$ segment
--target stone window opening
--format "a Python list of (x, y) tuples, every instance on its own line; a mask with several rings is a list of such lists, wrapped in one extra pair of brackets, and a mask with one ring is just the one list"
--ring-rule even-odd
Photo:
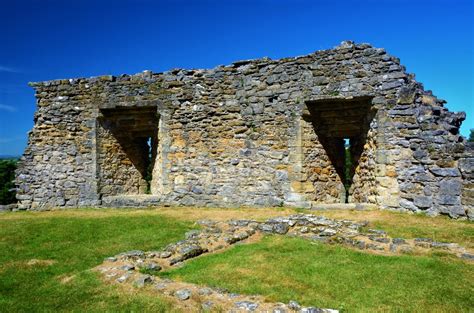
[(151, 194), (153, 179), (152, 175), (157, 152), (158, 138), (158, 125), (159, 117), (155, 107), (136, 107), (134, 108), (124, 108), (102, 109), (99, 119), (98, 152), (98, 159), (100, 183), (99, 190), (102, 196), (133, 195), (142, 195)]
[(154, 152), (154, 141), (152, 137), (146, 137), (147, 149), (146, 171), (144, 175), (144, 178), (147, 184), (147, 187), (145, 193), (147, 194), (151, 194), (151, 184), (153, 176), (153, 168), (154, 158), (153, 160)]
[(352, 180), (353, 174), (352, 172), (353, 168), (353, 164), (352, 156), (350, 151), (351, 147), (351, 142), (350, 138), (344, 138), (344, 177), (343, 181), (345, 192), (345, 203), (349, 203), (349, 191), (352, 184)]
[(309, 114), (304, 118), (311, 123), (319, 141), (323, 147), (343, 186), (339, 198), (341, 202), (346, 203), (352, 202), (350, 197), (354, 192), (354, 176), (358, 170), (359, 162), (367, 142), (367, 135), (370, 128), (370, 124), (375, 115), (375, 111), (371, 102), (372, 97), (359, 97), (348, 99), (329, 99), (310, 101), (306, 102)]

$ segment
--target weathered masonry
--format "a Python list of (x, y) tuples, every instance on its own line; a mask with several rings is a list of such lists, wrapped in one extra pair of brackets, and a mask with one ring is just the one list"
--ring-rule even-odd
[(28, 145), (17, 173), (19, 208), (38, 209), (51, 207), (106, 206), (156, 204), (207, 206), (270, 206), (289, 205), (307, 207), (320, 203), (371, 203), (386, 208), (474, 218), (474, 150), (458, 132), (466, 114), (449, 112), (443, 105), (445, 101), (436, 98), (409, 74), (396, 58), (370, 45), (343, 42), (340, 46), (308, 55), (277, 60), (263, 59), (241, 61), (209, 70), (173, 70), (158, 74), (147, 71), (136, 75), (108, 76), (50, 81), (30, 84), (35, 88), (38, 107)]

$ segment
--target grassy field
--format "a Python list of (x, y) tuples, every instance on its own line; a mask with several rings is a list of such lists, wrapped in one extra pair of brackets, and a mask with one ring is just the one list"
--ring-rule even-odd
[[(220, 219), (241, 218), (265, 219), (269, 217), (294, 213), (292, 209), (245, 209), (233, 210), (177, 208), (164, 208), (152, 210), (78, 210), (43, 212), (0, 213), (0, 312), (66, 311), (159, 311), (172, 311), (172, 304), (160, 298), (141, 294), (136, 290), (128, 292), (111, 285), (104, 284), (90, 269), (102, 262), (103, 258), (131, 249), (151, 250), (159, 248), (183, 238), (185, 232), (195, 227), (194, 220), (206, 218)], [(474, 307), (474, 265), (439, 253), (429, 256), (403, 256), (391, 257), (367, 254), (341, 247), (315, 244), (300, 239), (268, 236), (260, 242), (237, 246), (222, 253), (200, 257), (188, 263), (185, 267), (163, 274), (177, 279), (227, 288), (233, 292), (262, 294), (270, 300), (280, 301), (297, 300), (304, 304), (344, 309), (349, 312), (385, 311), (440, 312), (467, 312)], [(369, 220), (373, 226), (387, 230), (390, 235), (408, 238), (425, 237), (457, 242), (470, 247), (474, 245), (474, 223), (378, 211), (333, 211), (329, 212), (311, 212), (331, 217)]]
[(124, 215), (109, 211), (106, 215), (83, 212), (69, 212), (65, 214), (61, 212), (37, 213), (19, 213), (0, 216), (0, 292), (0, 312), (63, 311), (155, 311), (166, 311), (171, 307), (165, 301), (155, 298), (148, 298), (135, 294), (121, 294), (115, 287), (102, 284), (95, 273), (88, 270), (101, 263), (104, 258), (130, 249), (153, 249), (162, 247), (171, 242), (181, 239), (184, 232), (192, 228), (192, 223), (165, 217), (150, 218), (147, 214)]

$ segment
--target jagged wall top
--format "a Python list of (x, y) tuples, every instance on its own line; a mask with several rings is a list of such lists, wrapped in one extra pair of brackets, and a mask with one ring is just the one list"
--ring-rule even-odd
[[(151, 82), (159, 79), (163, 76), (169, 75), (178, 76), (186, 76), (193, 75), (197, 76), (212, 75), (217, 71), (230, 72), (241, 72), (245, 70), (244, 66), (253, 65), (259, 66), (276, 65), (290, 62), (294, 62), (298, 63), (298, 60), (303, 60), (309, 57), (324, 57), (331, 54), (335, 50), (347, 50), (351, 49), (364, 50), (368, 49), (380, 55), (387, 53), (384, 48), (375, 48), (371, 45), (367, 43), (363, 43), (357, 44), (352, 41), (343, 41), (341, 44), (331, 49), (318, 50), (312, 53), (304, 55), (291, 57), (286, 57), (274, 60), (268, 57), (235, 61), (227, 65), (219, 65), (211, 69), (193, 69), (175, 68), (168, 71), (155, 73), (149, 69), (142, 72), (134, 74), (123, 74), (118, 76), (112, 75), (107, 75), (93, 76), (88, 78), (84, 77), (48, 80), (48, 81), (29, 82), (29, 85), (34, 88), (56, 86), (63, 84), (68, 84), (73, 85), (81, 83), (94, 84), (94, 83), (133, 80), (142, 80), (145, 82)], [(390, 60), (399, 65), (400, 65), (400, 59), (393, 56), (386, 55), (385, 60)], [(414, 79), (414, 74), (409, 75)]]

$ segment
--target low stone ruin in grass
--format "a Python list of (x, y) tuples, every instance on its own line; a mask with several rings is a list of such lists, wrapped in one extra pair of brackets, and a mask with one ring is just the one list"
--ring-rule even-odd
[(222, 222), (208, 220), (198, 221), (201, 229), (187, 232), (184, 240), (169, 245), (162, 250), (145, 252), (138, 250), (128, 251), (106, 259), (97, 269), (107, 281), (149, 289), (166, 297), (171, 297), (177, 301), (176, 305), (188, 311), (211, 310), (220, 310), (230, 312), (243, 312), (247, 311), (268, 312), (337, 312), (337, 310), (300, 306), (295, 300), (287, 304), (267, 302), (262, 296), (243, 295), (231, 293), (224, 289), (212, 288), (160, 278), (157, 273), (176, 267), (183, 266), (185, 261), (201, 255), (220, 251), (238, 242), (248, 242), (258, 240), (262, 234), (270, 234), (290, 236), (330, 244), (340, 244), (369, 252), (390, 255), (409, 253), (421, 254), (440, 249), (468, 261), (474, 261), (474, 252), (462, 247), (456, 243), (436, 242), (429, 238), (417, 238), (413, 239), (391, 238), (382, 230), (368, 228), (368, 222), (356, 222), (348, 220), (336, 220), (310, 214), (297, 214), (286, 217), (279, 217), (260, 222), (253, 220), (233, 220)]

